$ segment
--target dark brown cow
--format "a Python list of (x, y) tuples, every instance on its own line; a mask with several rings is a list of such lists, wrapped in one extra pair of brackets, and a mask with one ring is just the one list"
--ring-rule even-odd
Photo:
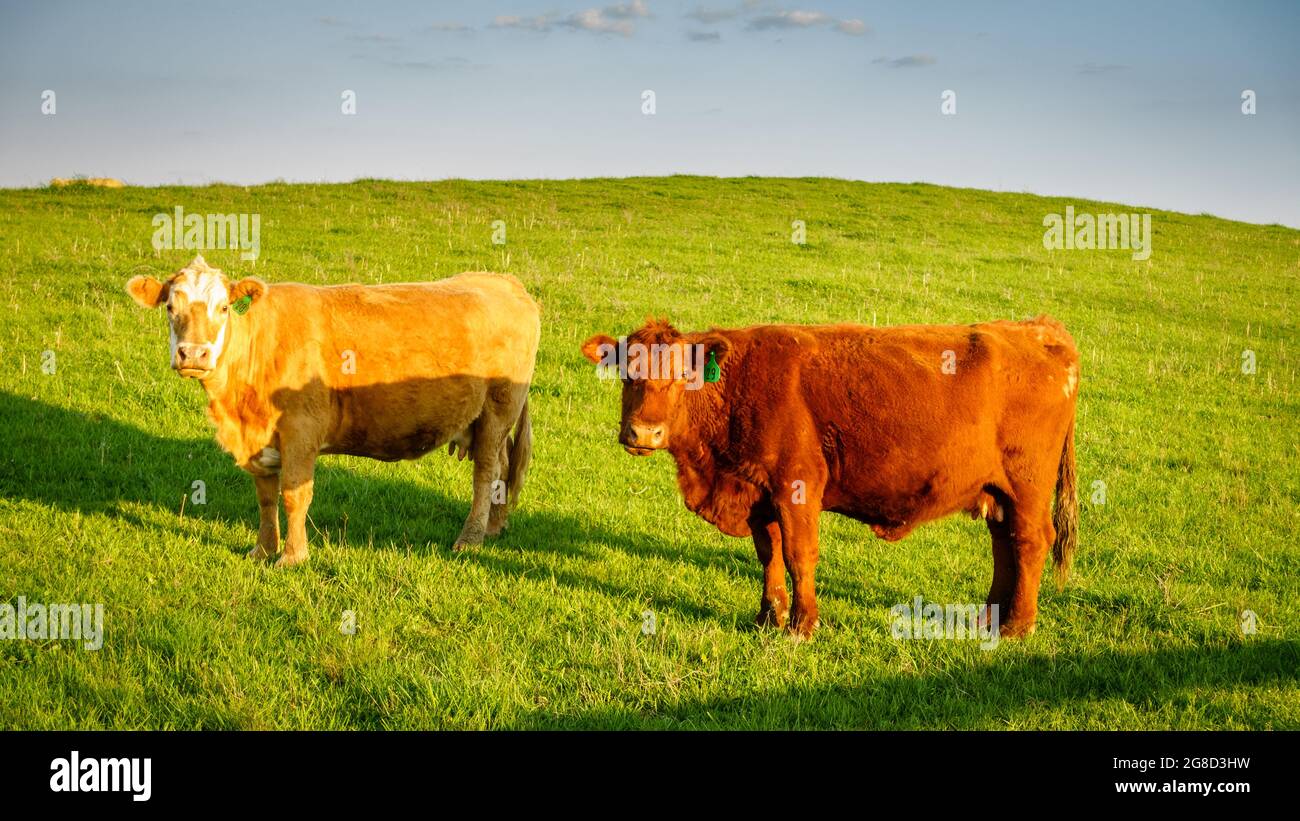
[[(1080, 360), (1072, 339), (1060, 322), (1044, 317), (1024, 322), (1001, 321), (962, 326), (765, 326), (682, 334), (665, 320), (651, 321), (621, 342), (603, 334), (592, 337), (581, 348), (590, 361), (623, 367), (621, 442), (630, 453), (642, 456), (664, 448), (673, 456), (686, 506), (730, 536), (752, 536), (765, 576), (758, 623), (785, 626), (808, 638), (819, 623), (814, 582), (820, 512), (830, 510), (866, 522), (881, 539), (899, 540), (921, 524), (962, 510), (985, 519), (992, 537), (994, 573), (987, 603), (997, 604), (1002, 636), (1026, 636), (1035, 626), (1038, 589), (1048, 547), (1052, 546), (1060, 584), (1065, 581), (1076, 542), (1077, 507), (1073, 435)], [(628, 367), (641, 353), (684, 350), (682, 369)], [(714, 383), (698, 377), (707, 356), (720, 364), (720, 378)], [(786, 592), (787, 570), (795, 588), (792, 608)]]

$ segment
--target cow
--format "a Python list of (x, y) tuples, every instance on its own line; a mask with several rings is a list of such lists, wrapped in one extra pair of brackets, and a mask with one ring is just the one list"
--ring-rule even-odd
[[(882, 540), (897, 541), (921, 524), (961, 511), (985, 520), (992, 539), (993, 579), (980, 619), (1008, 637), (1027, 636), (1036, 626), (1038, 588), (1048, 547), (1052, 546), (1059, 584), (1064, 585), (1078, 538), (1074, 441), (1075, 406), (1079, 382), (1079, 356), (1069, 332), (1055, 319), (1044, 316), (1024, 322), (1000, 321), (958, 326), (767, 325), (681, 334), (665, 319), (652, 319), (621, 341), (598, 333), (580, 348), (589, 361), (617, 369), (622, 381), (622, 409), (618, 440), (629, 454), (644, 456), (666, 449), (676, 463), (678, 484), (687, 508), (729, 536), (752, 538), (764, 577), (757, 624), (786, 627), (799, 637), (810, 639), (819, 623), (815, 587), (820, 512), (833, 511), (867, 524)], [(790, 603), (785, 584), (788, 571), (795, 593)], [(629, 360), (649, 356), (658, 368)], [(700, 368), (714, 368), (712, 378), (700, 378)]]
[(532, 448), (528, 396), (540, 334), (539, 308), (516, 278), (496, 273), (466, 273), (436, 282), (321, 287), (292, 283), (268, 284), (251, 275), (234, 282), (199, 256), (164, 282), (147, 275), (129, 279), (125, 290), (143, 308), (167, 307), (172, 368), (183, 377), (197, 380), (205, 390), (217, 441), (254, 480), (261, 522), (250, 559), (268, 559), (280, 552), (279, 498), (283, 496), (288, 532), (276, 567), (292, 566), (308, 559), (306, 520), (313, 493), (314, 468), (319, 454), (347, 454), (387, 461), (416, 458), (446, 444), (452, 453), (473, 458), (473, 502), (454, 548), (477, 544), (505, 528), (523, 484)]

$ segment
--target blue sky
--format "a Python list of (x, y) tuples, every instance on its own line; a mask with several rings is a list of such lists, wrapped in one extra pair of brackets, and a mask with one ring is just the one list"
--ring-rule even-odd
[[(832, 176), (875, 181), (912, 181), (1091, 198), (1300, 227), (1300, 4), (1283, 2), (899, 3), (618, 0), (386, 3), (5, 2), (0, 3), (0, 186), (26, 186), (69, 175), (115, 176), (134, 184), (395, 179), (580, 177), (683, 173)], [(941, 93), (956, 91), (957, 115), (940, 114)], [(340, 113), (345, 88), (357, 93), (356, 116)], [(1256, 91), (1257, 114), (1241, 114), (1241, 93)], [(41, 93), (55, 91), (57, 114), (41, 114)], [(642, 91), (655, 91), (656, 114), (642, 114)]]

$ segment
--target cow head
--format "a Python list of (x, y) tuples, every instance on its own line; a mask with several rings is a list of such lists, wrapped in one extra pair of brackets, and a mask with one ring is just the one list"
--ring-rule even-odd
[(619, 440), (629, 454), (643, 456), (668, 447), (676, 431), (678, 436), (688, 423), (684, 399), (690, 391), (704, 388), (704, 368), (711, 354), (720, 367), (730, 348), (727, 339), (718, 333), (681, 334), (665, 320), (650, 320), (642, 327), (621, 341), (603, 334), (594, 335), (582, 345), (582, 353), (593, 363), (617, 369), (622, 382), (622, 409)]
[(220, 270), (209, 266), (200, 255), (163, 283), (151, 276), (135, 276), (126, 283), (126, 291), (141, 306), (147, 308), (166, 307), (170, 331), (171, 367), (184, 377), (202, 379), (212, 375), (228, 342), (232, 304), (248, 296), (250, 301), (240, 305), (251, 305), (261, 298), (266, 286), (260, 279), (249, 277), (232, 284)]

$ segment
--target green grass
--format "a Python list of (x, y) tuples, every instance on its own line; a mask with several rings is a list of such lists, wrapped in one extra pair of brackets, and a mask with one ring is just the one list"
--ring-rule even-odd
[[(1300, 728), (1300, 483), (1296, 332), (1300, 231), (1154, 211), (1154, 254), (1138, 263), (1125, 251), (1044, 251), (1043, 214), (1149, 209), (920, 185), (874, 185), (822, 179), (678, 178), (553, 182), (467, 182), (2, 191), (0, 203), (0, 601), (104, 602), (106, 640), (97, 653), (56, 641), (0, 641), (0, 728)], [(761, 577), (750, 541), (725, 537), (683, 508), (667, 456), (633, 459), (616, 446), (617, 385), (597, 380), (577, 347), (592, 332), (628, 332), (648, 314), (667, 315), (684, 329), (769, 322), (961, 323), (1053, 313), (1071, 329), (1084, 357), (1078, 423), (1082, 537), (1073, 581), (1062, 593), (1044, 584), (1037, 635), (983, 652), (974, 642), (893, 640), (888, 608), (921, 595), (934, 602), (981, 602), (991, 577), (990, 541), (982, 524), (954, 517), (889, 545), (848, 519), (824, 515), (819, 583), (822, 629), (811, 644), (753, 628)], [(518, 275), (543, 305), (543, 336), (533, 394), (535, 460), (510, 531), (473, 552), (449, 552), (468, 507), (470, 467), (441, 453), (398, 465), (327, 456), (318, 467), (309, 564), (286, 572), (245, 561), (258, 516), (251, 482), (215, 445), (199, 387), (169, 372), (163, 315), (135, 308), (121, 287), (131, 274), (175, 270), (192, 252), (153, 252), (151, 217), (182, 204), (188, 212), (259, 212), (263, 252), (254, 269), (228, 250), (204, 254), (228, 273), (315, 284), (431, 279), (482, 268)], [(179, 507), (194, 479), (207, 482), (207, 505)], [(508, 244), (491, 245), (492, 221), (507, 222)], [(807, 222), (807, 245), (790, 242), (792, 220)], [(343, 610), (358, 614), (357, 635), (340, 633)], [(1258, 613), (1258, 633), (1242, 634), (1240, 612)], [(57, 373), (41, 372), (42, 351), (56, 351)], [(1258, 372), (1242, 374), (1244, 349), (1256, 352)], [(640, 632), (645, 609), (657, 614), (655, 635)], [(1106, 483), (1105, 505), (1089, 499), (1097, 481)]]

